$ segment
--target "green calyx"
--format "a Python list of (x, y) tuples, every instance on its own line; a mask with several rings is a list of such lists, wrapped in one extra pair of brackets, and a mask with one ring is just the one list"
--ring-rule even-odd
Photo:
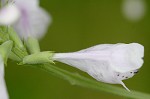
[(19, 65), (28, 64), (39, 64), (50, 63), (54, 63), (52, 58), (54, 54), (52, 51), (43, 51), (45, 52), (40, 52), (26, 56), (24, 57), (22, 62), (20, 63), (19, 64)]
[(40, 47), (39, 43), (37, 39), (32, 37), (27, 37), (29, 38), (25, 39), (25, 44), (30, 54), (32, 54), (40, 52)]
[(7, 65), (7, 60), (13, 46), (13, 42), (9, 40), (10, 41), (7, 41), (1, 45), (0, 46), (0, 53), (3, 59), (5, 64)]
[(14, 45), (19, 47), (20, 49), (25, 50), (25, 48), (20, 38), (12, 27), (8, 27), (8, 33), (11, 41), (12, 40), (14, 43)]
[(4, 27), (5, 26), (0, 26), (0, 44), (1, 44), (6, 41), (9, 40), (9, 35), (7, 33), (7, 27), (6, 26)]
[(22, 61), (22, 58), (27, 55), (28, 55), (28, 54), (24, 45), (22, 41), (15, 31), (12, 27), (7, 27), (7, 33), (5, 33), (9, 35), (9, 39), (13, 41), (14, 45), (13, 43), (13, 47), (12, 50), (9, 56), (9, 58), (15, 61)]

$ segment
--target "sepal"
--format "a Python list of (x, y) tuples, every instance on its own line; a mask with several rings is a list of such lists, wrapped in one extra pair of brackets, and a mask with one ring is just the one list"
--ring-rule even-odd
[(52, 51), (46, 51), (44, 52), (40, 52), (26, 56), (24, 57), (22, 62), (20, 63), (19, 64), (19, 65), (28, 64), (39, 64), (50, 63), (54, 63), (52, 58), (54, 54)]
[(0, 44), (0, 53), (3, 59), (5, 64), (7, 65), (7, 60), (12, 48), (13, 44), (13, 42), (9, 40), (9, 41), (4, 42), (1, 46)]

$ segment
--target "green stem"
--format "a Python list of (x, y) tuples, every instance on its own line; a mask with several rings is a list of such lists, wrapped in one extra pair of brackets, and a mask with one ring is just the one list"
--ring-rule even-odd
[(29, 65), (33, 67), (33, 66), (37, 68), (39, 68), (46, 71), (51, 74), (55, 76), (59, 77), (70, 82), (72, 85), (76, 85), (84, 87), (89, 88), (96, 90), (105, 92), (117, 95), (122, 96), (129, 98), (138, 99), (150, 99), (150, 95), (145, 93), (140, 92), (131, 90), (131, 92), (129, 92), (122, 88), (107, 84), (103, 83), (93, 80), (90, 79), (82, 76), (78, 74), (68, 72), (68, 71), (61, 69), (55, 66), (48, 64), (44, 64), (46, 65)]

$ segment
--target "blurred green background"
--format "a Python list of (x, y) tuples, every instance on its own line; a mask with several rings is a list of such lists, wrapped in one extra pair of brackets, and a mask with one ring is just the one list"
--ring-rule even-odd
[[(150, 7), (149, 9), (150, 4), (150, 0), (143, 0), (146, 5), (146, 9), (145, 16), (139, 20), (135, 22), (131, 21), (124, 17), (121, 8), (123, 0), (41, 0), (41, 6), (49, 12), (52, 16), (53, 21), (45, 37), (40, 42), (42, 50), (49, 50), (59, 52), (70, 52), (75, 51), (92, 46), (97, 44), (110, 43), (126, 43), (137, 42), (143, 44), (145, 47), (145, 55), (144, 60), (145, 62), (139, 73), (131, 79), (124, 81), (129, 89), (150, 93), (150, 43), (149, 45), (150, 39)], [(49, 73), (30, 67), (18, 66), (15, 62), (9, 61), (8, 65), (6, 69), (6, 81), (8, 89), (10, 95), (10, 99), (123, 99), (125, 98), (101, 92), (77, 86), (74, 86), (63, 80), (48, 74)], [(91, 77), (77, 69), (71, 67), (67, 65), (59, 63), (56, 63), (57, 66), (64, 69), (72, 72), (76, 72), (80, 74), (88, 77), (92, 79)], [(121, 87), (123, 86), (117, 85), (113, 85)]]

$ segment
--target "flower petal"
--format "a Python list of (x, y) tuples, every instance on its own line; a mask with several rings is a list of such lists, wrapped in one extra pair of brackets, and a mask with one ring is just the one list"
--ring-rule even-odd
[(123, 44), (125, 43), (120, 43), (116, 44), (103, 44), (97, 45), (77, 52), (84, 53), (82, 52), (87, 53), (85, 52), (90, 53), (88, 52), (92, 53), (96, 53), (102, 51), (100, 52), (105, 51), (102, 53), (110, 52), (111, 56), (110, 62), (111, 60), (112, 64), (111, 65), (116, 71), (124, 73), (130, 71), (138, 69), (142, 66), (143, 62), (143, 59), (142, 59), (144, 55), (144, 47), (141, 45), (137, 43)]
[(74, 52), (76, 53), (58, 53), (54, 54), (53, 59), (58, 61), (61, 62), (62, 62), (77, 68), (85, 72), (86, 72), (93, 77), (99, 81), (101, 81), (107, 83), (121, 83), (117, 81), (119, 80), (116, 80), (115, 76), (113, 72), (114, 72), (110, 66), (109, 63), (109, 61), (107, 61), (107, 57), (102, 53), (97, 54), (93, 53), (80, 53)]
[(89, 48), (78, 51), (79, 52), (83, 52), (96, 51), (105, 51), (108, 50), (106, 51), (110, 50), (109, 51), (113, 49), (115, 47), (123, 44), (125, 43), (119, 43), (115, 44), (100, 44)]
[(133, 77), (138, 71), (137, 69), (139, 69), (142, 65), (143, 64), (144, 48), (143, 46), (137, 43), (133, 43), (127, 44), (120, 43), (118, 44), (105, 44), (99, 45), (86, 49), (77, 52), (67, 53), (58, 53), (54, 54), (53, 59), (53, 60), (68, 64), (81, 70), (88, 73), (90, 75), (97, 80), (100, 81), (107, 83), (116, 84), (122, 84), (129, 92), (129, 90), (122, 81), (123, 80)]
[(142, 66), (143, 62), (143, 59), (142, 59), (144, 55), (144, 47), (141, 45), (137, 43), (133, 43), (129, 44), (125, 44), (116, 46), (113, 51), (111, 57), (111, 65), (116, 71), (124, 73), (130, 71), (138, 69)]
[(17, 21), (20, 16), (20, 12), (16, 6), (14, 5), (8, 4), (10, 5), (5, 6), (4, 8), (0, 10), (0, 25), (10, 25)]
[(31, 10), (35, 9), (39, 7), (39, 0), (14, 0), (15, 4), (20, 8), (25, 8), (29, 10)]
[(49, 23), (50, 25), (51, 19), (49, 15), (46, 11), (41, 8), (36, 8), (38, 9), (34, 10), (22, 12), (22, 16), (18, 22), (14, 25), (14, 27), (19, 34), (21, 38), (25, 38), (25, 39), (30, 36), (32, 37), (39, 38), (39, 39), (43, 37), (45, 34), (47, 30)]
[[(94, 51), (107, 50), (113, 47), (114, 45), (114, 44), (100, 44), (89, 48), (78, 51), (79, 52), (85, 52)], [(115, 44), (115, 46), (116, 45), (118, 44)]]

